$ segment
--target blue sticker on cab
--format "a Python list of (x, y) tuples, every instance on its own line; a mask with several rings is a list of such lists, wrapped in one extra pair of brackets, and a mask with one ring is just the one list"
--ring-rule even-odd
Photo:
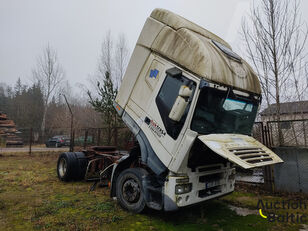
[(153, 69), (155, 70), (150, 70), (150, 76), (148, 77), (152, 78), (155, 78), (155, 80), (159, 72), (157, 69)]

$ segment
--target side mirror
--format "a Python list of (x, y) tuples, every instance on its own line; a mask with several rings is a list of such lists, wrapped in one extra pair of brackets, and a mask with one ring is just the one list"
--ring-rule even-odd
[(169, 114), (169, 118), (174, 121), (179, 122), (184, 114), (185, 111), (189, 102), (189, 98), (190, 98), (192, 94), (192, 90), (187, 86), (186, 85), (182, 85), (179, 91), (179, 93), (175, 101)]

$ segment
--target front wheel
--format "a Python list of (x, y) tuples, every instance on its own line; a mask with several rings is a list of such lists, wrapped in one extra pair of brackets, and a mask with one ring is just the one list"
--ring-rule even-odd
[(145, 174), (143, 170), (144, 169), (136, 168), (125, 169), (117, 178), (116, 183), (116, 194), (118, 201), (121, 206), (122, 207), (127, 210), (135, 213), (139, 213), (143, 211), (146, 205), (145, 202), (144, 197), (144, 193), (142, 187), (142, 176)]

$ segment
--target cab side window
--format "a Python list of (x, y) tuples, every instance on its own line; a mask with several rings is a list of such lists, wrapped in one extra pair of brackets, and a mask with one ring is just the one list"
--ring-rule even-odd
[(194, 93), (196, 85), (194, 82), (192, 85), (193, 93), (189, 100), (189, 103), (186, 109), (184, 114), (179, 122), (172, 121), (168, 116), (179, 93), (180, 87), (189, 80), (183, 76), (175, 77), (167, 75), (162, 85), (158, 95), (156, 98), (156, 103), (166, 130), (167, 134), (171, 136), (171, 137), (176, 140), (183, 126), (187, 116)]

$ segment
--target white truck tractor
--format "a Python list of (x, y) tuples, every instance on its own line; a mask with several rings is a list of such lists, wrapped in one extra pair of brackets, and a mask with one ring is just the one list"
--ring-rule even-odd
[(136, 213), (141, 212), (146, 206), (154, 209), (169, 211), (208, 200), (230, 193), (234, 190), (236, 165), (246, 169), (283, 162), (278, 156), (251, 136), (252, 129), (261, 100), (261, 90), (258, 78), (252, 69), (240, 56), (233, 52), (229, 44), (209, 31), (167, 10), (155, 9), (145, 23), (133, 52), (117, 96), (113, 104), (118, 114), (137, 139), (138, 145), (132, 149), (128, 156), (118, 151), (96, 147), (101, 153), (96, 155), (96, 159), (85, 151), (81, 153), (63, 153), (58, 160), (58, 174), (60, 179), (69, 180), (74, 178), (70, 169), (74, 169), (71, 159), (76, 160), (75, 168), (81, 168), (79, 178), (84, 178), (100, 156), (115, 155), (117, 159), (100, 169), (100, 177), (107, 176), (111, 183), (111, 196), (116, 197), (122, 207)]

